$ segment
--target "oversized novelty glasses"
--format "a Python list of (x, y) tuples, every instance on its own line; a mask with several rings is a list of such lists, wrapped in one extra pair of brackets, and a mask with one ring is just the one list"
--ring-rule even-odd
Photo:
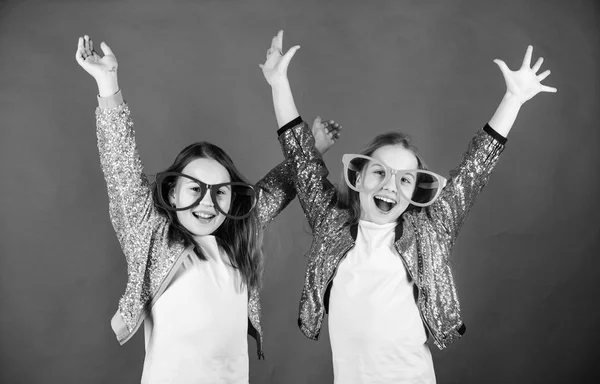
[[(159, 201), (164, 208), (171, 211), (181, 211), (190, 209), (200, 204), (207, 192), (210, 191), (210, 196), (216, 210), (227, 217), (233, 219), (243, 219), (249, 216), (256, 205), (257, 201), (257, 192), (254, 186), (241, 182), (230, 182), (211, 185), (207, 184), (188, 175), (176, 172), (163, 172), (156, 175), (156, 181), (159, 193)], [(180, 182), (179, 195), (179, 207), (174, 207), (169, 204), (169, 192)]]
[(390, 179), (394, 174), (397, 191), (407, 200), (412, 204), (419, 207), (425, 207), (431, 205), (439, 196), (447, 181), (445, 178), (433, 172), (418, 169), (412, 170), (397, 170), (389, 167), (381, 161), (368, 156), (357, 154), (345, 154), (342, 158), (344, 169), (344, 176), (347, 186), (355, 191), (367, 193), (381, 189)]

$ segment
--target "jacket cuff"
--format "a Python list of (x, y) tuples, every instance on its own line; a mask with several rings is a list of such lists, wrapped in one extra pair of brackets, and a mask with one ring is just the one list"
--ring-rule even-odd
[(104, 97), (97, 95), (98, 104), (100, 108), (105, 109), (115, 108), (124, 102), (121, 90), (119, 90), (114, 94), (110, 96)]
[(277, 135), (280, 136), (285, 132), (290, 129), (302, 123), (303, 121), (300, 115), (298, 117), (289, 122), (277, 130)]
[(505, 145), (507, 141), (507, 138), (501, 135), (497, 132), (488, 124), (486, 124), (483, 129), (483, 130), (498, 142), (502, 145)]

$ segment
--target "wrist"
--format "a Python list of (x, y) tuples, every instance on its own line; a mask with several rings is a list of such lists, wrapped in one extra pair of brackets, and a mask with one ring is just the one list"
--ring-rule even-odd
[(109, 75), (97, 80), (98, 92), (101, 97), (106, 97), (111, 96), (118, 92), (120, 88), (119, 89), (118, 80), (116, 74), (112, 75)]
[(520, 108), (524, 103), (519, 97), (508, 91), (507, 91), (503, 97), (502, 102), (504, 104), (508, 106), (516, 108)]
[(290, 84), (287, 78), (282, 78), (274, 81), (270, 84), (273, 92), (288, 92), (292, 89), (291, 88)]

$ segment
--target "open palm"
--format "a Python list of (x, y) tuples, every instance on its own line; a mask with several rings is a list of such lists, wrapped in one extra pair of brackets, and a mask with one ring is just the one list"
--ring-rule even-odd
[(290, 62), (295, 53), (300, 48), (299, 44), (290, 48), (284, 55), (282, 50), (283, 42), (283, 31), (279, 31), (277, 35), (272, 40), (271, 46), (267, 51), (266, 60), (264, 64), (259, 64), (260, 67), (267, 82), (271, 85), (273, 85), (282, 80), (287, 80), (287, 70)]
[(511, 94), (522, 104), (531, 99), (540, 92), (557, 92), (556, 88), (543, 85), (540, 83), (551, 74), (549, 69), (538, 75), (536, 74), (539, 70), (544, 60), (540, 57), (532, 67), (531, 66), (533, 48), (530, 44), (527, 49), (525, 55), (521, 68), (516, 71), (510, 70), (504, 61), (498, 59), (494, 60), (502, 72), (507, 86), (507, 91)]
[(98, 81), (103, 77), (116, 72), (118, 65), (117, 60), (111, 49), (103, 41), (100, 46), (105, 57), (101, 57), (93, 48), (93, 41), (86, 35), (79, 38), (76, 54), (76, 60), (81, 67)]

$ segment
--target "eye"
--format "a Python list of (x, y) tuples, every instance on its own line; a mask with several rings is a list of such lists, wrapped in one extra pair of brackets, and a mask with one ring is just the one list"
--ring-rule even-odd
[(198, 186), (193, 186), (195, 187), (191, 187), (190, 189), (195, 192), (198, 193), (202, 192), (201, 191), (201, 188)]
[(376, 170), (372, 173), (374, 173), (380, 176), (385, 176), (385, 171), (383, 170)]
[(405, 184), (411, 184), (412, 182), (412, 180), (408, 178), (403, 176), (401, 179), (401, 182)]
[(224, 188), (222, 188), (217, 191), (217, 195), (227, 195), (228, 190)]

